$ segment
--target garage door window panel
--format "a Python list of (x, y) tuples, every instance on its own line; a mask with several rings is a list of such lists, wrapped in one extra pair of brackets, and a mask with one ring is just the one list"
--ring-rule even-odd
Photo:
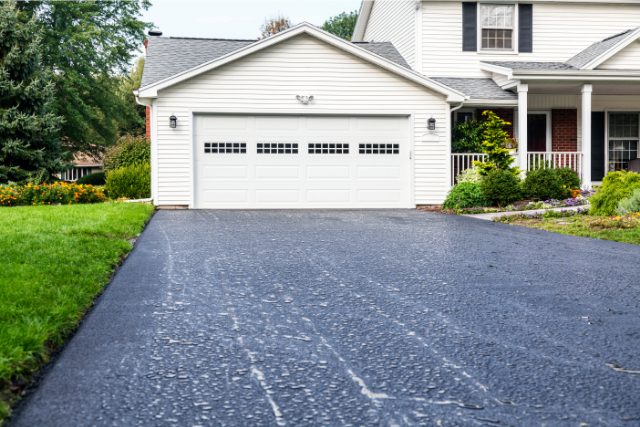
[(308, 143), (308, 154), (349, 154), (349, 144), (343, 143)]
[(298, 154), (298, 143), (257, 143), (257, 154)]
[(399, 154), (399, 144), (377, 144), (373, 143), (371, 144), (359, 144), (359, 154)]
[(241, 154), (246, 153), (246, 143), (232, 142), (204, 142), (204, 152), (207, 154)]

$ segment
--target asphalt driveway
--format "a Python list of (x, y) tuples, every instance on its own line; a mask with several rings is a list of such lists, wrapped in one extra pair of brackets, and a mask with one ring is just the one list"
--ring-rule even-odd
[(159, 211), (139, 240), (136, 247), (77, 334), (43, 378), (39, 388), (23, 402), (13, 422), (17, 426), (134, 425), (415, 425), (543, 425), (639, 425), (640, 417), (640, 247), (559, 235), (470, 219), (414, 211), (339, 211)]

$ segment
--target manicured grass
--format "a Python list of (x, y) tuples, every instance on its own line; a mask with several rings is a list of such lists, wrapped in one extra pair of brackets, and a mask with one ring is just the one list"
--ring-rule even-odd
[(540, 229), (565, 234), (609, 240), (640, 245), (640, 215), (635, 214), (633, 215), (610, 217), (601, 217), (585, 215), (578, 215), (566, 217), (554, 218), (524, 218), (520, 217), (510, 218), (505, 218), (502, 222)]
[(153, 211), (153, 207), (145, 204), (105, 203), (89, 205), (44, 206), (0, 208), (0, 424), (8, 414), (10, 406), (18, 399), (21, 389), (28, 384), (34, 374), (46, 363), (53, 352), (60, 347), (73, 331), (109, 279), (114, 269), (122, 258), (132, 247), (130, 240), (140, 233)]

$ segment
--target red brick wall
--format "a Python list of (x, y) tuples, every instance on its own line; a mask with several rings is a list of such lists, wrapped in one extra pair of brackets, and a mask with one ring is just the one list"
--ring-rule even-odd
[(148, 106), (146, 106), (145, 118), (146, 136), (147, 139), (150, 139), (150, 128), (151, 124), (150, 115), (150, 107)]
[(552, 112), (552, 151), (577, 151), (577, 109), (554, 109)]

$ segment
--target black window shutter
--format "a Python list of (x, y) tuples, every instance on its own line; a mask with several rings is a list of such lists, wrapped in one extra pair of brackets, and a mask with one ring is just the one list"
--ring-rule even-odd
[(477, 51), (477, 2), (462, 2), (463, 11), (463, 51)]
[(528, 53), (533, 52), (533, 4), (519, 4), (519, 52)]
[(592, 146), (591, 151), (591, 177), (593, 181), (601, 181), (605, 174), (605, 137), (606, 139), (605, 130), (605, 112), (592, 112), (591, 129)]

